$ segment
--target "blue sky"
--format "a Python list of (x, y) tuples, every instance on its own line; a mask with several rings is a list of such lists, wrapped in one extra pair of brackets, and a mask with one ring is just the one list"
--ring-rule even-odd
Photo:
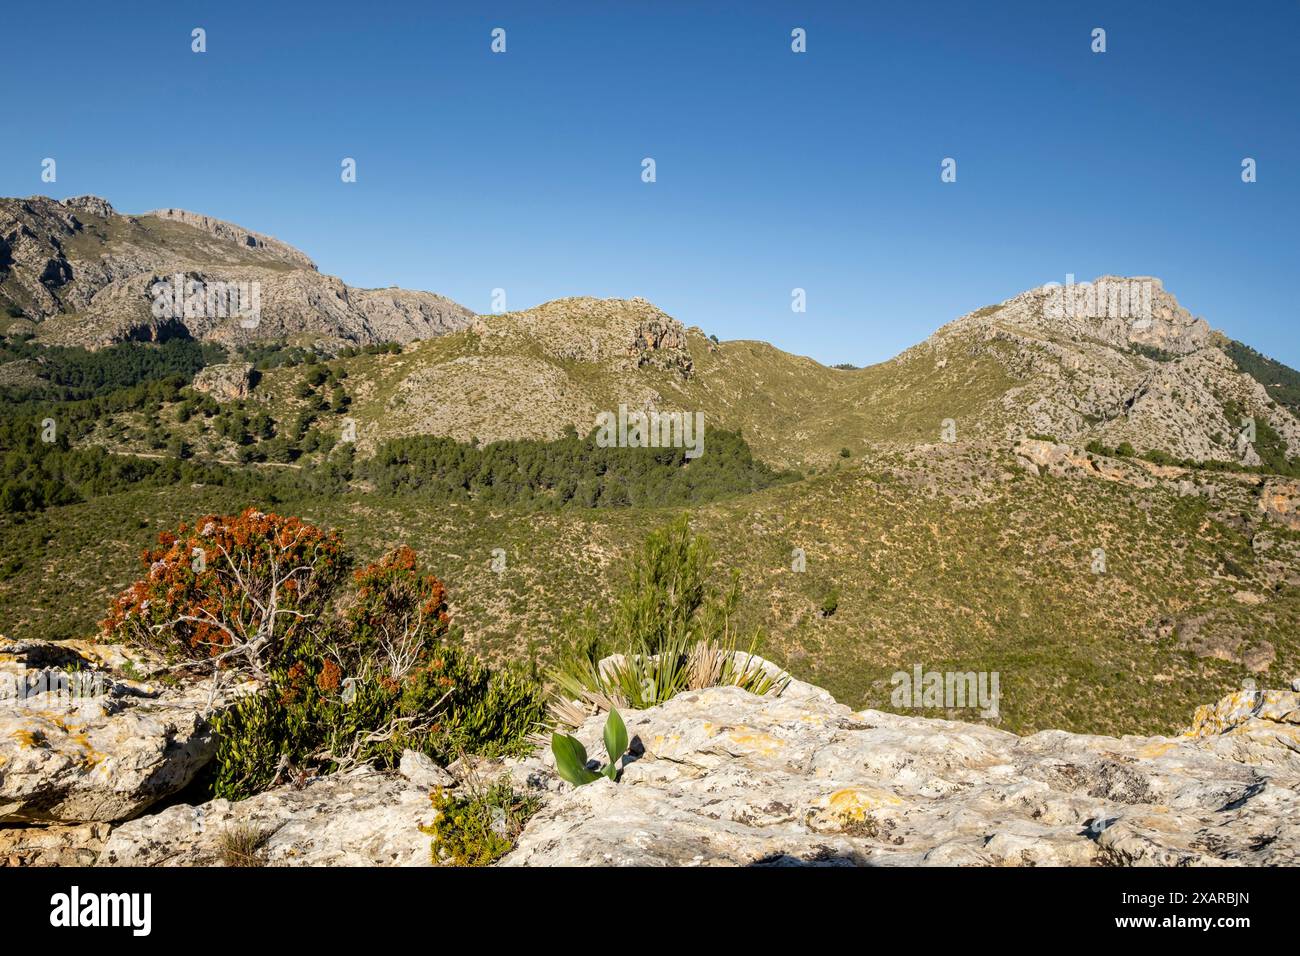
[[(1253, 3), (657, 3), (249, 2), (8, 2), (3, 14), (8, 85), (0, 162), (0, 195), (103, 195), (125, 213), (172, 205), (208, 213), (287, 240), (351, 284), (436, 290), (483, 312), (500, 286), (512, 310), (564, 295), (645, 296), (684, 322), (725, 338), (758, 338), (826, 362), (884, 360), (958, 315), (1041, 283), (1111, 273), (1159, 276), (1188, 309), (1265, 352), (1300, 367), (1296, 295), (1300, 201), (1300, 2)], [(790, 52), (792, 28), (807, 29), (808, 53)], [(40, 182), (42, 158), (58, 160), (57, 183)], [(792, 288), (807, 289), (807, 314), (790, 311)], [(208, 52), (191, 53), (192, 28), (207, 29)], [(1107, 30), (1107, 53), (1090, 52), (1092, 28)], [(342, 158), (357, 159), (357, 183), (340, 181)], [(944, 157), (957, 159), (957, 183), (939, 181)], [(506, 29), (507, 53), (490, 52), (492, 28)], [(1257, 160), (1258, 182), (1241, 182), (1242, 158)], [(656, 159), (657, 183), (641, 182), (642, 158)]]

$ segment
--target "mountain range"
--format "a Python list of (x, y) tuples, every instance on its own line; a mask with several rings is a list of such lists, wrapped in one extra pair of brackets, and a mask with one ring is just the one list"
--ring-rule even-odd
[[(358, 289), (319, 272), (309, 256), (271, 237), (203, 215), (175, 209), (121, 216), (102, 198), (86, 196), (60, 202), (42, 197), (0, 200), (0, 303), (11, 331), (30, 330), (38, 343), (95, 348), (118, 342), (190, 338), (233, 345), (280, 341), (336, 353), (343, 346), (396, 342), (408, 348), (365, 369), (366, 384), (354, 406), (362, 449), (400, 435), (441, 434), (461, 439), (556, 438), (570, 425), (585, 434), (601, 411), (618, 408), (702, 410), (712, 426), (741, 429), (761, 457), (779, 465), (826, 464), (844, 447), (855, 453), (938, 442), (945, 422), (957, 440), (1005, 443), (1030, 435), (1168, 454), (1176, 459), (1258, 466), (1262, 452), (1283, 461), (1300, 453), (1296, 373), (1231, 340), (1182, 307), (1157, 278), (1105, 276), (1072, 289), (1043, 286), (961, 316), (893, 359), (862, 369), (829, 368), (756, 341), (718, 342), (642, 300), (561, 299), (519, 312), (481, 316), (434, 292)], [(260, 283), (261, 309), (255, 329), (223, 316), (155, 316), (150, 291), (178, 274), (197, 283)], [(262, 397), (277, 405), (277, 376), (271, 375)], [(1132, 302), (1116, 305), (1115, 290), (1133, 290)], [(1079, 302), (1062, 304), (1064, 290)]]

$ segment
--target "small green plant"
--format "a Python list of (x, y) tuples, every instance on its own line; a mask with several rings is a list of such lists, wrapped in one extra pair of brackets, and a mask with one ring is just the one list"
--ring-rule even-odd
[(616, 781), (618, 770), (618, 761), (628, 750), (628, 737), (626, 727), (616, 708), (610, 708), (603, 734), (605, 746), (610, 759), (608, 765), (598, 772), (587, 769), (588, 756), (582, 744), (573, 736), (556, 732), (552, 736), (552, 749), (556, 762), (557, 771), (562, 778), (576, 786), (592, 782), (603, 775), (612, 781)]
[(436, 790), (430, 796), (437, 815), (433, 825), (420, 829), (432, 837), (431, 852), (433, 865), (468, 866), (488, 866), (510, 851), (529, 818), (541, 808), (541, 802), (537, 797), (515, 792), (506, 778), (488, 787), (471, 787), (468, 792)]
[(838, 587), (832, 586), (824, 596), (820, 606), (821, 613), (823, 617), (830, 617), (834, 615), (839, 608), (840, 593)]

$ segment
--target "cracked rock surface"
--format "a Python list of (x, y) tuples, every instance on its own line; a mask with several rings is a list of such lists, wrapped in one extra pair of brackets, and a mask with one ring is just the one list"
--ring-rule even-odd
[[(1023, 738), (982, 725), (860, 711), (820, 698), (759, 698), (734, 688), (713, 688), (679, 696), (658, 707), (623, 715), (635, 744), (618, 784), (603, 780), (578, 788), (556, 783), (547, 754), (511, 766), (516, 782), (551, 789), (548, 805), (528, 825), (505, 865), (776, 865), (785, 864), (944, 865), (1275, 865), (1300, 863), (1300, 695), (1290, 691), (1244, 692), (1198, 712), (1193, 727), (1181, 737), (1103, 737), (1048, 731)], [(600, 716), (591, 719), (576, 733), (592, 755), (602, 754)]]

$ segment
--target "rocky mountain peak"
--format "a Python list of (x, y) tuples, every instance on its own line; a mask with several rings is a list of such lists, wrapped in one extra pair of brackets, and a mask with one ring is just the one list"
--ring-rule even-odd
[(644, 298), (619, 298), (567, 297), (550, 301), (524, 311), (477, 318), (472, 329), (485, 342), (523, 336), (533, 340), (554, 357), (592, 363), (605, 362), (636, 367), (648, 366), (689, 376), (693, 368), (685, 326)]
[(102, 218), (109, 218), (118, 214), (107, 200), (97, 196), (87, 194), (62, 200), (64, 206)]
[(962, 317), (945, 329), (992, 328), (1015, 330), (1050, 339), (1076, 341), (1087, 339), (1121, 349), (1143, 346), (1176, 355), (1188, 354), (1212, 344), (1213, 334), (1207, 322), (1187, 311), (1156, 277), (1104, 275), (1088, 281), (1051, 282), (1022, 293), (995, 306), (988, 306)]
[(257, 249), (297, 267), (317, 270), (316, 264), (298, 249), (272, 237), (246, 229), (236, 224), (198, 213), (176, 208), (154, 209), (145, 214), (162, 220), (183, 223), (204, 231), (214, 236), (231, 241), (250, 248)]

